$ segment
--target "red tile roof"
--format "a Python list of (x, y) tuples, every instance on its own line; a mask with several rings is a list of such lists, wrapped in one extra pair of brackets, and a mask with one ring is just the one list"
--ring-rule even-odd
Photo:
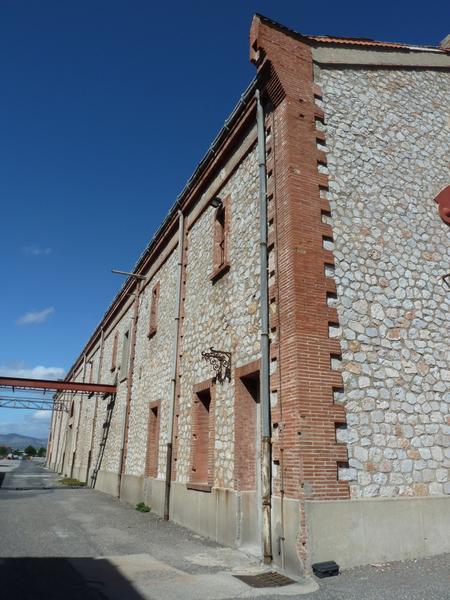
[(409, 50), (414, 49), (426, 51), (430, 49), (435, 50), (445, 51), (445, 49), (434, 46), (417, 45), (392, 42), (379, 41), (365, 38), (350, 38), (327, 36), (322, 35), (318, 36), (305, 35), (306, 38), (320, 43), (326, 43), (348, 45), (353, 45), (373, 47), (391, 48)]
[(349, 46), (357, 46), (374, 47), (399, 50), (408, 51), (434, 51), (446, 53), (450, 53), (450, 49), (443, 48), (438, 46), (431, 46), (380, 41), (364, 38), (344, 37), (321, 35), (308, 35), (300, 33), (292, 29), (278, 23), (262, 15), (258, 14), (256, 15), (265, 22), (289, 35), (299, 38), (304, 41), (308, 41), (314, 44), (337, 44)]

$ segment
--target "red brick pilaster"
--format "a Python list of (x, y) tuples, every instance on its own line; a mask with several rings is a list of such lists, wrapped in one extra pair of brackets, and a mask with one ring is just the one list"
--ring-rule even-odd
[(339, 323), (336, 309), (327, 305), (327, 294), (335, 293), (334, 279), (325, 276), (325, 266), (334, 264), (333, 253), (323, 247), (332, 237), (331, 226), (322, 222), (322, 214), (330, 211), (329, 205), (322, 192), (328, 185), (327, 175), (319, 172), (326, 163), (326, 156), (317, 146), (318, 140), (324, 140), (317, 122), (323, 120), (323, 114), (314, 101), (319, 91), (314, 85), (311, 48), (302, 39), (259, 17), (255, 17), (252, 25), (251, 36), (252, 59), (255, 63), (265, 90), (265, 100), (274, 106), (267, 120), (267, 163), (269, 214), (269, 241), (276, 258), (271, 260), (276, 267), (270, 294), (272, 322), (271, 327), (275, 340), (272, 346), (272, 388), (276, 385), (278, 400), (272, 412), (273, 422), (281, 418), (279, 442), (274, 444), (274, 459), (281, 451), (284, 465), (284, 492), (289, 497), (305, 499), (336, 499), (349, 497), (348, 483), (338, 480), (338, 464), (347, 460), (345, 446), (336, 443), (336, 424), (345, 423), (344, 407), (333, 402), (333, 390), (342, 387), (342, 375), (331, 367), (331, 357), (340, 357), (340, 342), (329, 337), (329, 326)]

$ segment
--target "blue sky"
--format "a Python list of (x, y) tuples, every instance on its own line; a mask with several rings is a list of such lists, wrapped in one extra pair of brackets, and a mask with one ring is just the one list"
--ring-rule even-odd
[[(163, 2), (128, 0), (117, 1), (3, 0), (0, 4), (0, 194), (2, 226), (0, 240), (1, 287), (0, 302), (0, 369), (3, 374), (60, 377), (69, 368), (123, 281), (110, 273), (111, 268), (130, 269), (254, 74), (248, 59), (248, 38), (252, 14), (257, 11), (304, 33), (356, 36), (421, 44), (437, 44), (450, 30), (450, 3), (446, 1), (333, 1), (309, 2), (295, 1)], [(0, 432), (15, 432), (46, 436), (48, 421), (42, 413), (0, 409)]]

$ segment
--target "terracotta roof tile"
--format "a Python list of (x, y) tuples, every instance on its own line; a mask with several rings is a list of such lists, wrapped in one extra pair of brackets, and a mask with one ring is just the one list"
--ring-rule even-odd
[(327, 36), (322, 35), (318, 36), (305, 35), (306, 38), (320, 43), (326, 43), (348, 45), (353, 45), (373, 47), (380, 47), (401, 49), (408, 50), (412, 49), (423, 50), (438, 50), (443, 51), (444, 49), (436, 46), (416, 45), (393, 42), (380, 41), (364, 38), (351, 38)]
[(256, 14), (260, 19), (265, 22), (289, 35), (293, 36), (307, 42), (322, 44), (338, 44), (350, 46), (359, 46), (385, 48), (408, 51), (432, 51), (437, 52), (450, 53), (450, 49), (445, 48), (438, 46), (431, 46), (415, 44), (410, 44), (380, 41), (364, 38), (345, 37), (321, 35), (308, 35), (300, 33), (292, 29), (278, 23), (260, 14)]

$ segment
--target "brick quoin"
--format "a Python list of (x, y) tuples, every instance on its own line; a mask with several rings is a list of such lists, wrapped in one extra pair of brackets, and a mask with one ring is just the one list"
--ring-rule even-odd
[[(327, 176), (318, 171), (319, 164), (326, 165), (326, 155), (317, 148), (317, 141), (324, 136), (316, 127), (316, 120), (323, 120), (323, 114), (314, 99), (321, 92), (314, 84), (311, 48), (304, 42), (288, 35), (273, 24), (258, 16), (253, 21), (251, 32), (251, 57), (265, 86), (265, 100), (274, 106), (266, 121), (269, 128), (267, 172), (268, 176), (269, 222), (275, 210), (277, 225), (272, 242), (277, 255), (277, 294), (274, 289), (270, 296), (278, 304), (271, 325), (274, 330), (280, 322), (277, 341), (272, 347), (272, 358), (277, 361), (283, 414), (282, 432), (284, 467), (284, 492), (288, 497), (323, 500), (349, 498), (348, 483), (338, 480), (338, 464), (348, 461), (345, 446), (336, 443), (336, 425), (345, 423), (344, 407), (333, 403), (333, 390), (343, 386), (341, 374), (331, 368), (331, 358), (341, 354), (339, 342), (329, 338), (329, 325), (338, 323), (337, 311), (327, 305), (327, 293), (336, 293), (334, 281), (325, 275), (325, 265), (334, 265), (333, 253), (323, 248), (323, 238), (332, 238), (332, 228), (322, 222), (322, 213), (331, 211), (327, 200), (321, 197), (321, 190), (327, 190)], [(272, 421), (277, 419), (277, 410), (273, 410)]]

